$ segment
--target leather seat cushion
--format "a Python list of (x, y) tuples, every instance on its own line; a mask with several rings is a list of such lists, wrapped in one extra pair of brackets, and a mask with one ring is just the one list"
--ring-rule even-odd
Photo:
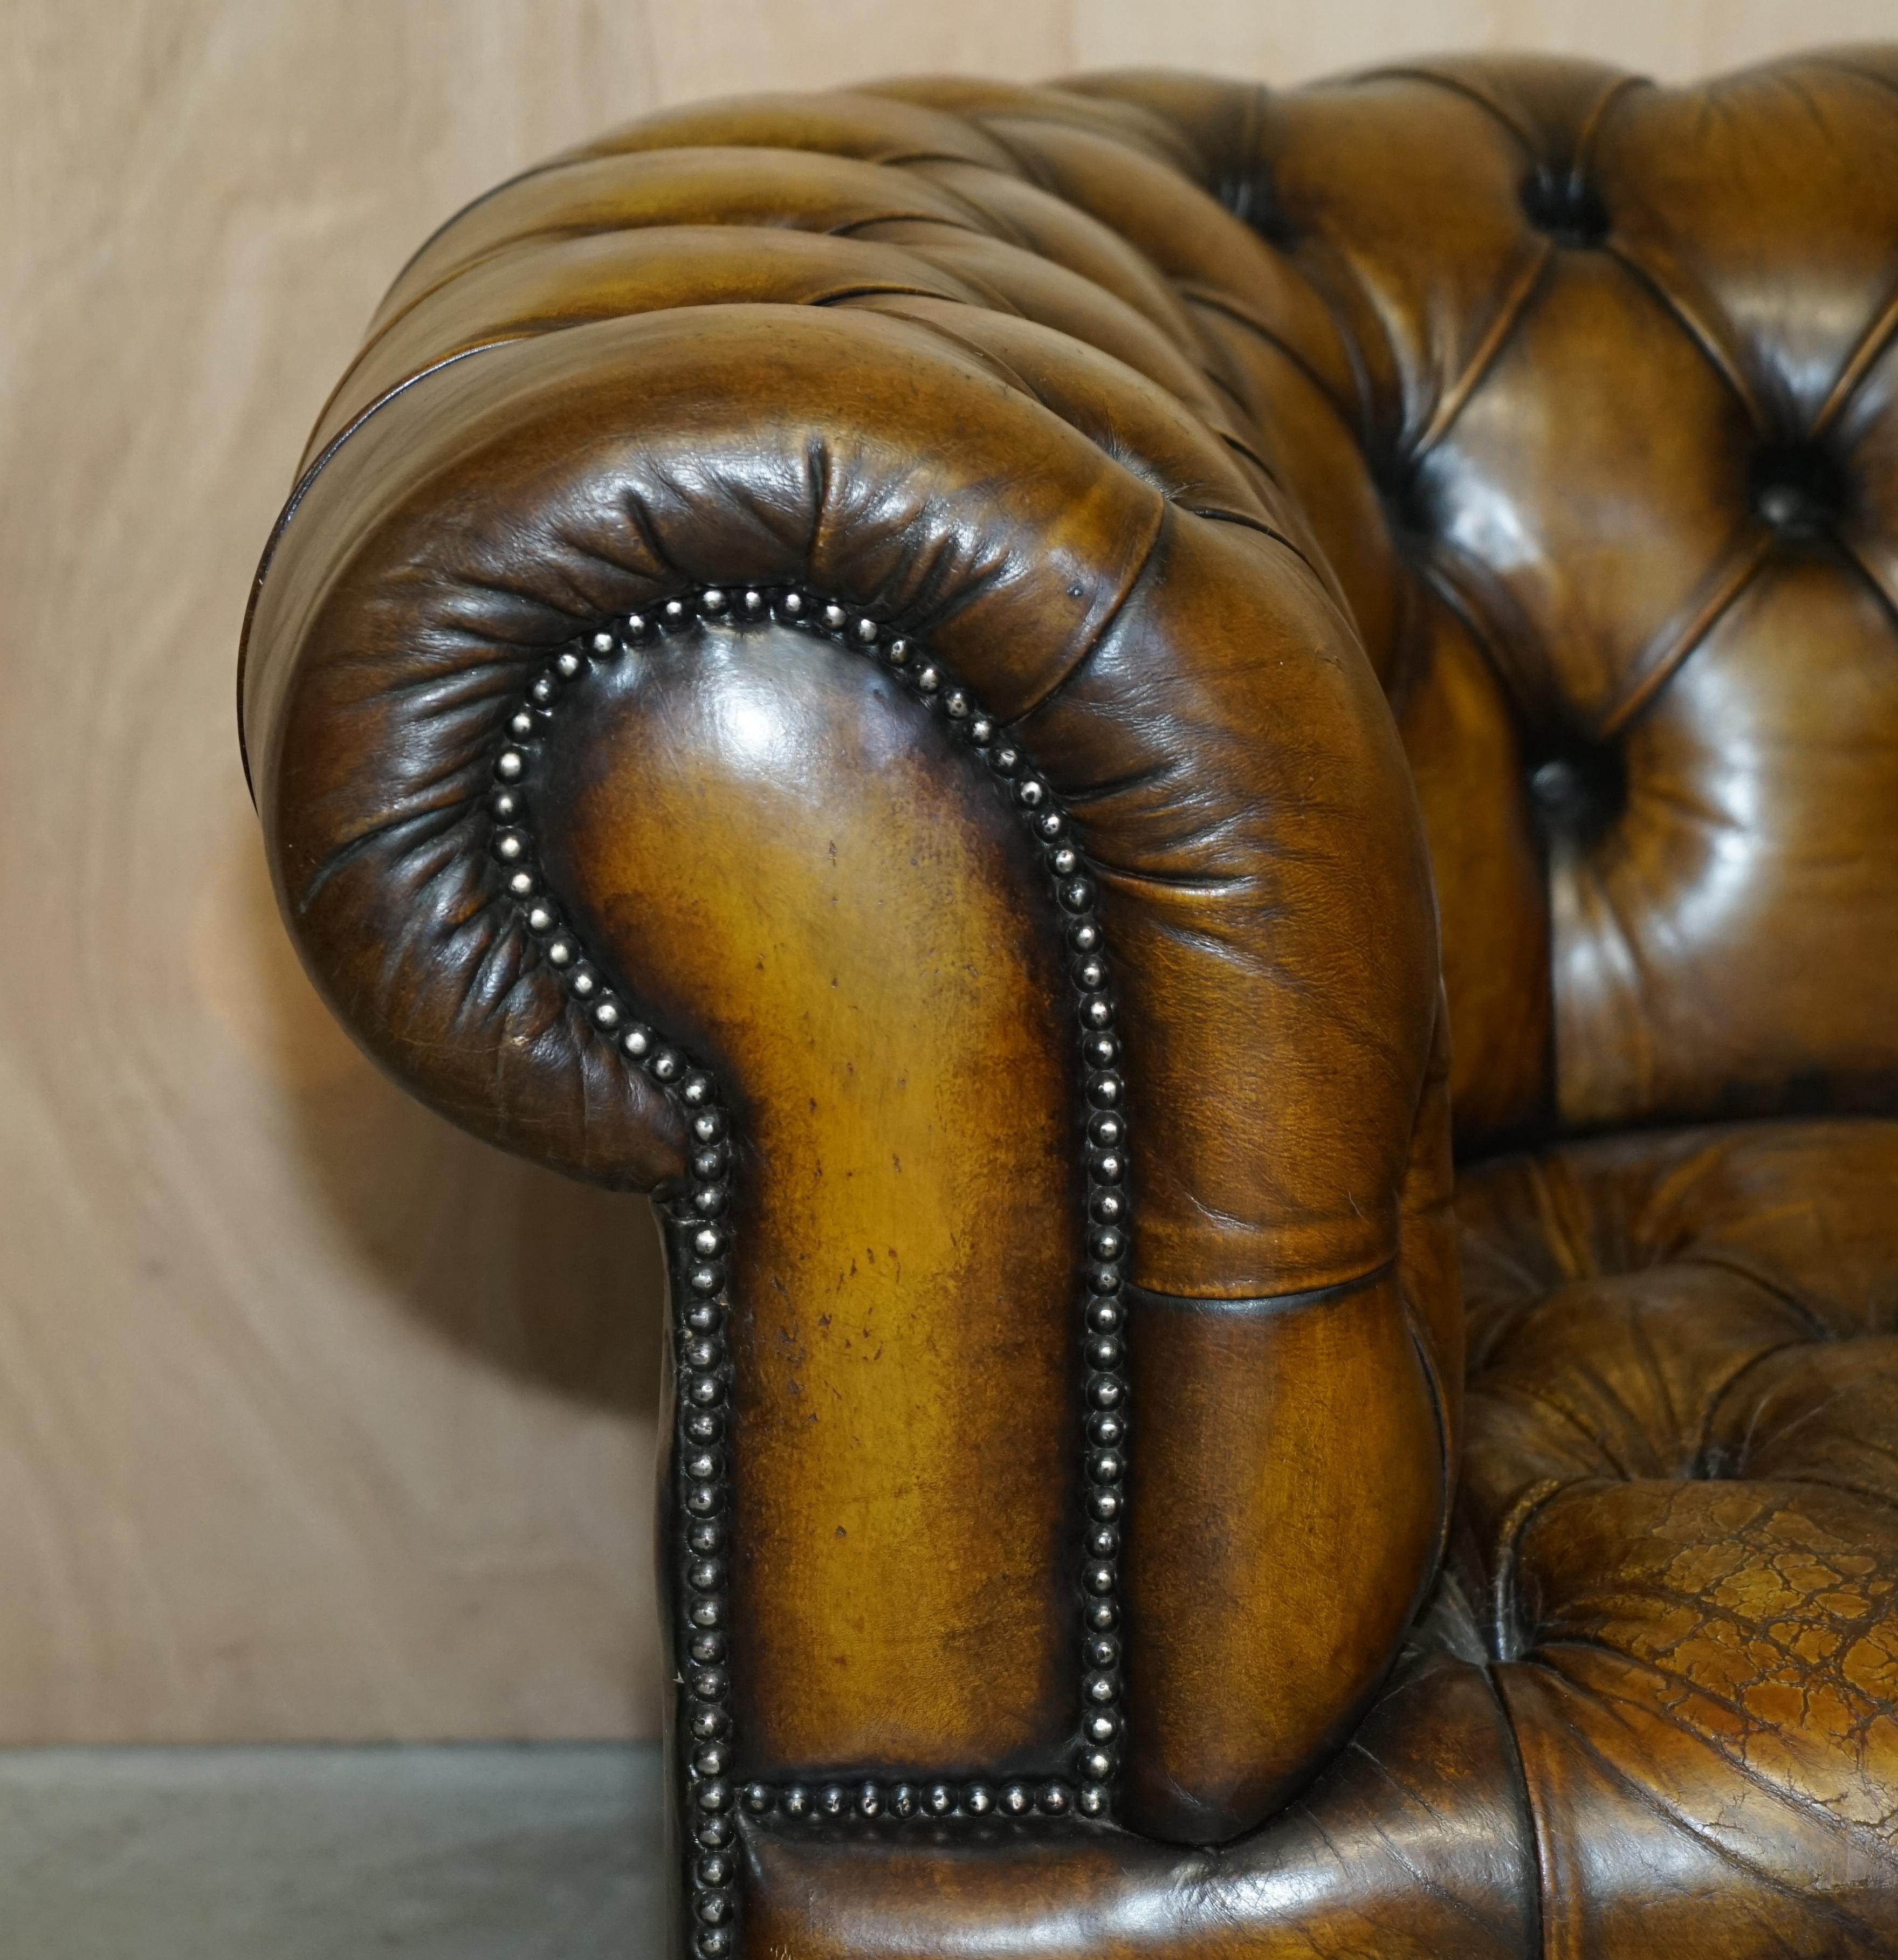
[(1549, 1952), (1881, 1952), (1898, 1929), (1898, 1122), (1770, 1122), (1614, 1137), (1502, 1161), (1466, 1175), (1458, 1192), (1470, 1339), (1468, 1436), (1456, 1565), (1519, 1746), (1543, 1865)]

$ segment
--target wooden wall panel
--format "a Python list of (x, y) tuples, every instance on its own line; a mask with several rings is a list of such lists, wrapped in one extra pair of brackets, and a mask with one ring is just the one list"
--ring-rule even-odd
[(1075, 52), (1083, 67), (1176, 64), (1289, 83), (1418, 53), (1531, 48), (1601, 59), (1668, 80), (1693, 78), (1760, 60), (1788, 49), (1898, 36), (1898, 15), (1890, 0), (1331, 0), (1323, 6), (1273, 6), (1254, 0), (1196, 0), (1190, 5), (1157, 6), (1152, 0), (1074, 0)]
[(230, 669), (247, 581), (310, 421), (380, 288), (413, 244), (465, 199), (531, 158), (663, 100), (951, 66), (1026, 78), (1078, 66), (1152, 59), (1289, 78), (1425, 44), (1583, 46), (1679, 73), (1801, 41), (1876, 32), (1889, 0), (1553, 5), (1548, 0), (1343, 0), (1329, 8), (1274, 9), (1243, 0), (967, 0), (952, 9), (841, 0), (14, 0), (0, 45), (0, 138), (7, 194), (0, 256), (0, 632), (10, 827), (0, 877), (0, 1741), (606, 1735), (650, 1732), (659, 1704), (647, 1546), (660, 1273), (644, 1207), (566, 1185), (480, 1147), (403, 1101), (332, 1028), (285, 947), (269, 902), (236, 756)]

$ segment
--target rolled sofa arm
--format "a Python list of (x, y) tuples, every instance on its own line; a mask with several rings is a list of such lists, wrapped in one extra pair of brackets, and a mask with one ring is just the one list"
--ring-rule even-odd
[[(325, 998), (370, 1053), (416, 1095), (475, 1133), (571, 1174), (657, 1195), (672, 1254), (673, 1408), (660, 1548), (676, 1661), (675, 1760), (698, 1845), (694, 1908), (718, 1948), (734, 1808), (1078, 1812), (1181, 1841), (1226, 1839), (1270, 1814), (1335, 1744), (1385, 1670), (1436, 1560), (1447, 1500), (1461, 1322), (1442, 1221), (1448, 1141), (1431, 887), (1407, 773), (1381, 696), (1303, 529), (1141, 294), (1139, 256), (937, 111), (860, 96), (830, 99), (825, 126), (960, 133), (956, 189), (897, 166), (790, 148), (636, 145), (534, 173), (465, 213), (405, 274), (326, 421), (259, 575), (241, 689), (247, 755), (285, 919)], [(984, 172), (1016, 235), (998, 240), (971, 185)], [(1043, 257), (1019, 242), (1031, 218), (1062, 249)], [(774, 132), (814, 109), (755, 109)]]

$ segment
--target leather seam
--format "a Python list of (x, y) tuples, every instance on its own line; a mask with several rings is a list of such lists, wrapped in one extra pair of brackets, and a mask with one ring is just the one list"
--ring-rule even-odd
[(1140, 1298), (1161, 1305), (1215, 1314), (1228, 1310), (1237, 1316), (1255, 1312), (1267, 1314), (1297, 1310), (1308, 1306), (1326, 1306), (1368, 1289), (1389, 1276), (1397, 1268), (1397, 1255), (1394, 1253), (1375, 1266), (1350, 1278), (1315, 1288), (1291, 1289), (1276, 1293), (1228, 1297), (1185, 1295), (1168, 1293), (1135, 1284), (1132, 1289)]

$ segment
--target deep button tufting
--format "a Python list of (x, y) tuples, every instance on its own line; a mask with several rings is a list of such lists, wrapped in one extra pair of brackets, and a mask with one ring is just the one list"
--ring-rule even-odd
[(1524, 211), (1531, 224), (1560, 244), (1578, 249), (1596, 249), (1605, 242), (1611, 227), (1609, 215), (1598, 190), (1578, 170), (1558, 170), (1545, 166), (1531, 172), (1521, 185), (1521, 196)]
[(1784, 536), (1798, 538), (1824, 535), (1846, 511), (1849, 483), (1836, 457), (1820, 443), (1796, 442), (1775, 445), (1762, 451), (1750, 473), (1750, 488), (1753, 509), (1763, 520)]
[(1464, 1593), (1478, 1609), (1541, 1836), (1547, 1954), (1868, 1955), (1893, 1950), (1893, 1856), (1898, 1849), (1898, 1733), (1888, 1716), (1898, 1678), (1898, 1122), (1780, 1122), (1617, 1137), (1499, 1162), (1467, 1175), (1458, 1189), (1472, 1362), (1456, 1554)]
[[(1898, 1172), (1898, 1123), (1865, 1122), (1741, 1124), (1719, 1129), (1629, 1136), (1503, 1161), (1465, 1176), (1459, 1188), (1470, 1367), (1469, 1436), (1461, 1503), (1472, 1596), (1506, 1596), (1515, 1543), (1531, 1511), (1564, 1489), (1639, 1480), (1693, 1481), (1798, 1475), (1815, 1436), (1868, 1430), (1846, 1391), (1859, 1357), (1883, 1367), (1898, 1345), (1877, 1339), (1898, 1322), (1898, 1227), (1883, 1198)], [(1499, 1623), (1495, 1637), (1506, 1649), (1515, 1634)]]

